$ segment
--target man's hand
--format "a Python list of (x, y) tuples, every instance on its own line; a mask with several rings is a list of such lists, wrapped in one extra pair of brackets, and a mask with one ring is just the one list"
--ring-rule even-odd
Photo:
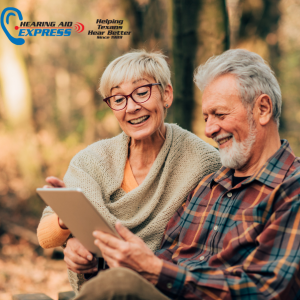
[(95, 231), (93, 234), (96, 239), (95, 243), (100, 249), (105, 260), (110, 268), (121, 267), (127, 267), (137, 272), (151, 283), (156, 284), (162, 267), (162, 261), (154, 255), (154, 254), (141, 239), (132, 233), (119, 222), (117, 222), (115, 227), (119, 234), (124, 240), (119, 239), (109, 234), (99, 231)]
[(75, 238), (70, 238), (67, 242), (66, 248), (64, 250), (64, 260), (67, 265), (68, 269), (76, 273), (92, 273), (97, 271), (98, 270), (97, 265), (97, 259)]

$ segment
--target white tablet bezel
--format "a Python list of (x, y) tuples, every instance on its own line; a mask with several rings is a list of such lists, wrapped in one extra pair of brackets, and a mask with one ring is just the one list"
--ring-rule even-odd
[(46, 204), (50, 206), (53, 210), (63, 221), (73, 234), (83, 245), (89, 251), (99, 257), (102, 257), (101, 252), (98, 247), (94, 243), (95, 239), (91, 233), (95, 230), (100, 230), (111, 234), (119, 238), (121, 238), (114, 228), (107, 223), (107, 222), (96, 209), (92, 203), (86, 198), (81, 189), (63, 188), (37, 188), (37, 193)]

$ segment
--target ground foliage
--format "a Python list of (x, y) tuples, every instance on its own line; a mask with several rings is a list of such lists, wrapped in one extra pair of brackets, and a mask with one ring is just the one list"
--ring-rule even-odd
[(5, 233), (0, 236), (0, 300), (11, 300), (12, 295), (26, 293), (44, 293), (54, 299), (58, 299), (58, 293), (61, 292), (70, 291), (71, 289), (67, 276), (66, 267), (63, 260), (55, 260), (48, 257), (41, 256), (38, 249), (23, 239), (18, 239), (11, 235)]

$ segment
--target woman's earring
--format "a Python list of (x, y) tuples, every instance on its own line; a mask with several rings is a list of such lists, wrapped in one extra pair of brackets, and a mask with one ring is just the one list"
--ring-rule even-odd
[(166, 104), (165, 107), (168, 108), (168, 104)]

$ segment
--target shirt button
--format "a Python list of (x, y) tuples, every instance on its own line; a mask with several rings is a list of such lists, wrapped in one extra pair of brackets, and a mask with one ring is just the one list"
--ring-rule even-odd
[(215, 227), (214, 225), (214, 229), (216, 232), (218, 228), (217, 224)]
[(172, 283), (168, 283), (167, 286), (168, 289), (171, 289), (172, 287)]
[(232, 193), (230, 192), (226, 194), (228, 195), (227, 196), (230, 198), (232, 197)]
[(201, 261), (205, 259), (204, 258), (206, 257), (202, 256), (198, 259)]

